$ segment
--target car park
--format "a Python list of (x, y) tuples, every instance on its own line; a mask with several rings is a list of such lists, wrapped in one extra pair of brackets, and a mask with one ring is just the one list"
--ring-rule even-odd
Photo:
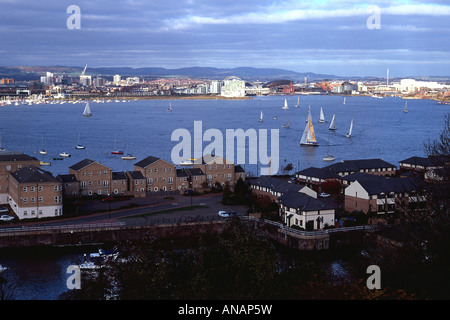
[(0, 217), (0, 221), (10, 221), (14, 220), (14, 217), (7, 215), (1, 215)]

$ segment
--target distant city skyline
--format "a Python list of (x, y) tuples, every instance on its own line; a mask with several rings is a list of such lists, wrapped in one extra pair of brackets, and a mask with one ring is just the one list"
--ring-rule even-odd
[[(450, 76), (450, 28), (449, 24), (450, 6), (447, 1), (405, 0), (401, 1), (385, 0), (374, 1), (334, 0), (234, 1), (161, 0), (147, 1), (140, 0), (110, 1), (62, 1), (0, 0), (0, 66), (52, 66), (56, 65), (88, 67), (161, 67), (169, 69), (196, 67), (234, 68), (238, 67), (277, 68), (300, 72), (307, 72), (345, 76), (364, 76), (385, 77), (389, 68), (389, 77), (418, 76)], [(73, 4), (81, 11), (72, 10)]]

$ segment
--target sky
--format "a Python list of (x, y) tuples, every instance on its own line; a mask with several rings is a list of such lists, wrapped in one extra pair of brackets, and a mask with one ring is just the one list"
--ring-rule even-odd
[[(386, 76), (388, 68), (390, 77), (419, 76), (450, 76), (450, 0), (398, 0), (359, 1), (355, 0), (178, 0), (94, 0), (0, 0), (0, 66), (50, 66), (54, 65), (87, 67), (161, 67), (170, 69), (186, 67), (207, 67), (228, 68), (241, 67), (278, 68), (301, 72), (308, 72), (344, 76)], [(77, 6), (80, 11), (72, 10), (70, 6)]]

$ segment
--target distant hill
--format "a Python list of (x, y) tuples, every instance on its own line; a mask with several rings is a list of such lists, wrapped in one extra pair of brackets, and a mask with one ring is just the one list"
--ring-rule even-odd
[[(139, 68), (121, 67), (104, 67), (92, 68), (88, 66), (86, 73), (94, 76), (99, 75), (106, 77), (118, 74), (124, 77), (128, 76), (151, 77), (172, 77), (176, 76), (194, 78), (204, 78), (222, 80), (229, 76), (236, 76), (244, 80), (253, 81), (271, 81), (279, 79), (287, 79), (298, 82), (303, 82), (306, 75), (309, 82), (320, 79), (337, 79), (342, 77), (331, 75), (309, 73), (301, 73), (288, 70), (272, 68), (257, 68), (249, 67), (227, 68), (197, 67), (189, 67), (185, 68), (171, 69), (152, 67)], [(79, 67), (57, 66), (39, 66), (27, 67), (21, 66), (19, 67), (0, 67), (0, 77), (12, 77), (24, 80), (37, 80), (46, 72), (61, 73), (65, 73), (71, 76), (78, 76), (84, 68), (84, 66)]]

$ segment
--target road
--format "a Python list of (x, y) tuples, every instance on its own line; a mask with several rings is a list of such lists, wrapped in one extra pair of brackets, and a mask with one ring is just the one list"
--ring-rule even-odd
[[(190, 197), (181, 195), (172, 196), (171, 199), (161, 196), (154, 196), (143, 198), (137, 198), (125, 201), (117, 201), (109, 203), (104, 203), (98, 200), (89, 202), (84, 205), (94, 208), (98, 208), (99, 212), (72, 218), (58, 218), (53, 221), (47, 220), (41, 222), (36, 220), (30, 221), (25, 220), (8, 223), (2, 223), (0, 229), (5, 228), (25, 226), (36, 226), (40, 225), (51, 226), (57, 226), (79, 224), (90, 224), (123, 221), (132, 224), (137, 221), (131, 217), (147, 213), (156, 212), (148, 218), (135, 218), (138, 219), (167, 219), (176, 220), (199, 217), (205, 218), (218, 217), (217, 212), (220, 210), (228, 211), (233, 210), (242, 215), (246, 215), (247, 209), (245, 206), (226, 206), (220, 203), (223, 194), (208, 194), (204, 195)], [(191, 206), (201, 205), (205, 207), (191, 210), (179, 210), (171, 212), (157, 213), (159, 211)], [(123, 207), (130, 206), (127, 208)]]

